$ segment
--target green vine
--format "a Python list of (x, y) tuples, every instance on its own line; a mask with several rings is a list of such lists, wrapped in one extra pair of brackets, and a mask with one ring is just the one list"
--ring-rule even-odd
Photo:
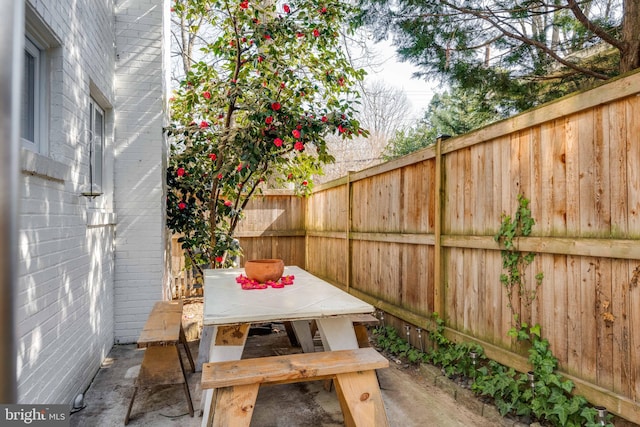
[[(513, 415), (529, 420), (535, 420), (556, 426), (576, 427), (581, 426), (592, 427), (601, 426), (598, 417), (598, 411), (589, 404), (583, 396), (570, 395), (575, 385), (569, 380), (564, 380), (557, 372), (558, 361), (551, 352), (549, 341), (541, 338), (540, 325), (529, 327), (525, 322), (517, 329), (511, 329), (510, 334), (519, 341), (527, 342), (530, 346), (528, 360), (532, 367), (533, 383), (527, 374), (518, 372), (486, 357), (482, 348), (476, 344), (451, 342), (444, 334), (444, 321), (434, 312), (433, 317), (433, 327), (427, 329), (427, 336), (434, 348), (425, 352), (415, 348), (398, 334), (393, 326), (379, 327), (373, 332), (378, 348), (414, 363), (430, 363), (440, 367), (445, 375), (450, 378), (462, 378), (471, 383), (471, 388), (476, 394), (491, 399), (502, 416)], [(609, 413), (606, 426), (612, 427), (611, 421), (612, 417)]]
[(536, 298), (538, 289), (542, 283), (543, 273), (537, 273), (535, 277), (536, 287), (528, 292), (525, 279), (525, 271), (535, 258), (535, 253), (531, 252), (525, 254), (517, 249), (516, 242), (519, 237), (525, 237), (530, 235), (535, 222), (531, 215), (529, 207), (529, 200), (519, 193), (518, 198), (518, 208), (513, 217), (502, 213), (501, 218), (501, 226), (494, 238), (496, 242), (503, 245), (504, 249), (501, 251), (502, 265), (506, 272), (500, 275), (500, 280), (507, 292), (508, 306), (516, 322), (515, 328), (519, 328), (519, 317), (514, 305), (514, 296), (518, 295), (518, 300), (526, 307), (530, 306)]

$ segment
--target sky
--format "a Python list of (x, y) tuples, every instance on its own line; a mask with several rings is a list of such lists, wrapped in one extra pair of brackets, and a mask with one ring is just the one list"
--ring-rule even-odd
[(366, 79), (381, 80), (391, 86), (404, 91), (412, 106), (412, 120), (421, 119), (438, 84), (430, 82), (412, 77), (412, 74), (417, 71), (417, 68), (409, 62), (400, 62), (390, 41), (382, 41), (372, 46), (380, 64), (374, 68), (366, 67), (368, 74)]

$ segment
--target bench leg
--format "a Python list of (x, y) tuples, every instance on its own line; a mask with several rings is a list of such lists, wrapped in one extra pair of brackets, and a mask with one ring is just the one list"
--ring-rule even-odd
[(216, 389), (214, 398), (211, 405), (206, 425), (212, 427), (249, 427), (252, 417), (259, 388), (259, 384), (250, 384), (247, 385), (227, 387)]
[(193, 373), (195, 373), (195, 366), (194, 362), (188, 343), (186, 339), (186, 336), (182, 324), (180, 327), (180, 333), (179, 338), (184, 347)]
[(124, 421), (124, 425), (126, 425), (129, 423), (130, 417), (131, 412), (134, 401), (135, 398), (138, 390), (138, 387), (134, 387), (133, 395), (132, 395), (125, 417)]
[(377, 378), (374, 370), (341, 374), (337, 374), (335, 382), (336, 390), (343, 413), (345, 426), (350, 427), (387, 427), (389, 426)]
[(363, 348), (370, 347), (367, 326), (363, 324), (354, 324), (354, 329), (358, 343), (359, 348)]
[(184, 389), (188, 405), (190, 416), (194, 418), (194, 411), (192, 402), (189, 389), (186, 373), (182, 360), (179, 347), (177, 343), (175, 346), (178, 358), (182, 372), (184, 381)]

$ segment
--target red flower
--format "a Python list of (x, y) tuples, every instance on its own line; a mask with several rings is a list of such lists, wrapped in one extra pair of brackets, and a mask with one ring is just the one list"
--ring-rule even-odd
[(292, 131), (292, 133), (294, 137), (294, 138), (299, 139), (301, 135), (301, 132), (298, 130), (296, 129)]
[(322, 116), (321, 121), (323, 122), (327, 122), (328, 120), (329, 119), (325, 116)]
[(293, 174), (291, 173), (290, 172), (287, 176), (287, 179), (290, 180), (293, 178)]
[(308, 184), (308, 180), (307, 182), (306, 180), (302, 182), (303, 187), (304, 186), (307, 186)]
[(320, 33), (318, 29), (314, 29), (313, 32), (313, 36), (315, 37), (319, 37)]
[(209, 126), (208, 122), (204, 121), (202, 121), (199, 126), (202, 129), (209, 127)]
[(275, 138), (273, 142), (277, 147), (281, 147), (283, 144), (283, 140), (279, 138)]
[(212, 153), (207, 156), (213, 161), (215, 161), (217, 159), (217, 155), (214, 153)]
[(180, 210), (184, 210), (186, 208), (186, 204), (184, 202), (180, 202), (178, 205), (178, 207)]
[(321, 14), (323, 14), (327, 12), (327, 8), (326, 7), (322, 7), (320, 11)]
[(265, 38), (266, 40), (270, 40), (271, 39), (271, 35), (269, 34), (265, 34)]
[(272, 110), (277, 111), (281, 109), (281, 104), (277, 102), (275, 102), (271, 104), (271, 106)]
[(181, 177), (185, 175), (185, 169), (181, 167), (179, 168), (178, 168), (176, 173), (178, 174), (176, 175)]
[(284, 4), (283, 7), (284, 12), (286, 13), (290, 13), (290, 8), (288, 4)]
[(230, 207), (232, 206), (232, 202), (230, 201), (225, 201), (224, 204), (225, 206)]
[(217, 179), (220, 180), (224, 177), (223, 176), (220, 172), (217, 176)]
[(282, 83), (281, 81), (280, 86), (283, 90), (286, 86), (287, 85), (283, 82)]
[(209, 99), (211, 98), (211, 93), (208, 91), (204, 91), (202, 95), (204, 98)]
[(304, 33), (300, 32), (297, 32), (296, 36), (299, 38), (300, 38), (304, 37)]
[(344, 133), (346, 129), (341, 126), (343, 125), (339, 125), (338, 127), (338, 131), (341, 133)]
[(243, 9), (247, 9), (248, 7), (248, 2), (247, 0), (240, 2), (240, 8)]
[(237, 168), (237, 171), (241, 171), (243, 167), (242, 163), (240, 163)]
[(304, 150), (304, 144), (302, 142), (298, 141), (294, 144), (294, 149), (300, 151)]
[(222, 263), (223, 261), (223, 257), (219, 256), (215, 258), (215, 261), (218, 263)]
[(272, 116), (268, 116), (265, 120), (266, 125), (267, 124), (271, 124), (273, 122), (273, 118)]

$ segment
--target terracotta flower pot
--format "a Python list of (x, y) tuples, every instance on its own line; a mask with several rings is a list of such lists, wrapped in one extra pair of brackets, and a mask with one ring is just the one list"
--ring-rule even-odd
[(259, 259), (246, 261), (244, 268), (247, 277), (257, 281), (260, 283), (265, 283), (268, 281), (276, 281), (280, 279), (284, 271), (284, 263), (282, 259)]

